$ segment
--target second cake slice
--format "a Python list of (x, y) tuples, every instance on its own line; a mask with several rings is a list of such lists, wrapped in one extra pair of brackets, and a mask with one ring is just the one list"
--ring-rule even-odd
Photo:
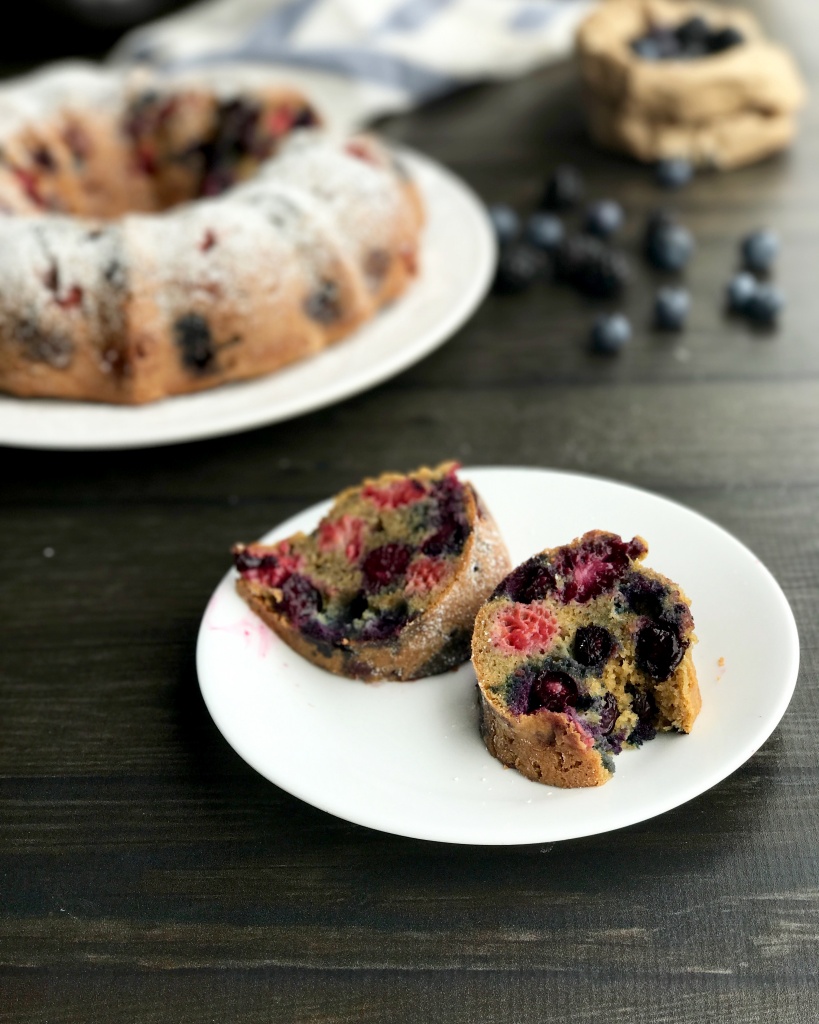
[(596, 786), (608, 781), (614, 770), (613, 755), (652, 739), (658, 731), (689, 732), (702, 704), (692, 658), (693, 620), (687, 598), (675, 583), (640, 564), (649, 549), (641, 537), (626, 541), (614, 534), (592, 530), (568, 545), (543, 551), (520, 565), (501, 583), (476, 619), (472, 653), (480, 691), (482, 734), (489, 753), (533, 780), (566, 788)]

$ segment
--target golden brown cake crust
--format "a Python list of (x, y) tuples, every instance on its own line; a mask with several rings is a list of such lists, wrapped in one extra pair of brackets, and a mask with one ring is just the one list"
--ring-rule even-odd
[(546, 711), (519, 721), (513, 721), (503, 713), (480, 690), (480, 726), (482, 738), (489, 752), (506, 766), (517, 770), (533, 781), (562, 788), (581, 788), (598, 786), (608, 781), (612, 774), (604, 765), (600, 754), (590, 746), (583, 732), (562, 716)]

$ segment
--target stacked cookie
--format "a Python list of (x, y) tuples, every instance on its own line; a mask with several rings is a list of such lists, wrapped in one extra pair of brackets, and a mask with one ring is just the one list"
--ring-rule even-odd
[(648, 162), (680, 156), (697, 165), (727, 169), (752, 163), (788, 146), (796, 130), (795, 116), (805, 97), (803, 82), (789, 53), (766, 39), (753, 16), (741, 9), (671, 0), (611, 0), (599, 6), (580, 26), (577, 43), (589, 129), (596, 142)]

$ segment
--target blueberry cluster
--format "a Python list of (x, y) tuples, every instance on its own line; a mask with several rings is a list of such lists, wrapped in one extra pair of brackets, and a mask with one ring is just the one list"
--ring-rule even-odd
[[(657, 270), (675, 273), (682, 272), (690, 260), (695, 248), (693, 236), (669, 211), (661, 210), (650, 215), (645, 231), (643, 249), (646, 261)], [(689, 291), (678, 285), (665, 285), (658, 289), (654, 297), (653, 325), (657, 330), (678, 332), (685, 328), (691, 304)], [(590, 337), (592, 351), (605, 355), (618, 354), (631, 339), (632, 329), (629, 320), (621, 313), (602, 314), (595, 320)]]
[[(609, 243), (622, 227), (625, 219), (623, 207), (612, 199), (589, 202), (582, 214), (580, 233), (568, 234), (563, 215), (581, 206), (585, 191), (581, 177), (575, 169), (565, 164), (555, 170), (549, 179), (539, 208), (524, 222), (510, 206), (501, 203), (488, 209), (501, 249), (494, 289), (502, 294), (523, 292), (540, 279), (569, 285), (589, 297), (611, 299), (620, 295), (631, 276), (626, 254)], [(742, 270), (731, 280), (727, 292), (728, 310), (759, 324), (774, 325), (785, 304), (780, 289), (762, 279), (773, 267), (779, 248), (778, 236), (769, 230), (758, 230), (743, 239), (740, 246)], [(693, 233), (665, 208), (650, 213), (643, 236), (642, 251), (649, 266), (665, 274), (680, 274), (686, 269), (696, 249)], [(685, 329), (691, 307), (690, 291), (678, 283), (665, 283), (656, 289), (651, 325), (660, 332), (679, 332)], [(591, 351), (605, 355), (618, 354), (632, 339), (632, 327), (627, 317), (618, 311), (598, 315), (590, 332)], [(666, 175), (666, 184), (680, 186), (691, 178), (691, 165), (682, 160), (667, 160), (658, 165), (658, 176)]]
[(631, 43), (632, 50), (642, 59), (653, 61), (668, 60), (688, 60), (719, 54), (740, 44), (745, 40), (742, 33), (734, 27), (711, 28), (705, 19), (700, 16), (694, 16), (673, 27), (659, 25), (652, 27), (650, 31)]
[(760, 229), (746, 236), (740, 243), (740, 258), (743, 269), (732, 278), (727, 287), (727, 305), (730, 312), (747, 317), (751, 322), (765, 326), (775, 324), (784, 306), (784, 296), (778, 287), (763, 278), (773, 270), (779, 247), (779, 237), (769, 229)]
[(548, 181), (538, 209), (523, 224), (517, 213), (505, 203), (490, 207), (489, 212), (500, 246), (500, 254), (494, 288), (499, 293), (516, 293), (524, 291), (537, 281), (551, 279), (569, 286), (588, 296), (604, 298), (616, 296), (621, 292), (629, 277), (628, 262), (623, 253), (606, 244), (622, 227), (624, 220), (623, 209), (616, 201), (606, 199), (590, 203), (586, 208), (580, 233), (569, 235), (561, 215), (577, 209), (582, 203), (585, 192), (584, 184), (577, 170), (567, 164), (555, 169)]

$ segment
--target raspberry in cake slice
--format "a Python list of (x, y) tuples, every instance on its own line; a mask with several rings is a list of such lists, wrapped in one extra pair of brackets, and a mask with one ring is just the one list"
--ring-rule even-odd
[(702, 705), (690, 648), (695, 641), (689, 601), (675, 583), (641, 564), (649, 548), (641, 537), (626, 541), (611, 532), (591, 531), (567, 545), (543, 551), (514, 569), (498, 586), (476, 617), (472, 653), (480, 695), (481, 731), (489, 753), (533, 780), (566, 788), (601, 785), (614, 773), (614, 755), (652, 739), (658, 731), (689, 732)]
[(300, 533), (272, 545), (237, 545), (234, 549), (238, 592), (256, 613), (293, 649), (314, 663), (333, 672), (364, 680), (407, 680), (441, 673), (468, 660), (474, 619), (479, 608), (510, 569), (509, 556), (495, 524), (470, 483), (459, 480), (455, 463), (446, 463), (435, 469), (423, 468), (407, 475), (387, 474), (340, 493), (330, 511), (310, 535)]

